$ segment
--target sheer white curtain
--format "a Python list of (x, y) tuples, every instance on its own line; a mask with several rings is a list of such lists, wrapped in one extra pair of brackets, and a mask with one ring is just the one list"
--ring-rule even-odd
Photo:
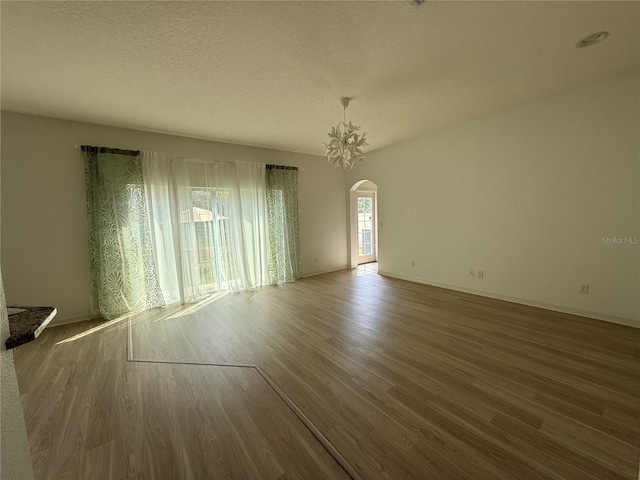
[(267, 260), (268, 262), (265, 181), (265, 168), (263, 164), (246, 162), (230, 163), (219, 163), (177, 158), (173, 155), (143, 152), (142, 157), (143, 176), (149, 209), (149, 216), (158, 267), (159, 282), (167, 303), (196, 301), (216, 291), (249, 289), (268, 283)]

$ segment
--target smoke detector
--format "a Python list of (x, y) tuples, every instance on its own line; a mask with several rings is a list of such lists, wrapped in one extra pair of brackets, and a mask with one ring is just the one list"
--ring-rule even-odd
[(577, 48), (582, 48), (586, 47), (591, 46), (604, 40), (609, 36), (609, 32), (603, 31), (588, 35), (579, 40), (576, 45)]

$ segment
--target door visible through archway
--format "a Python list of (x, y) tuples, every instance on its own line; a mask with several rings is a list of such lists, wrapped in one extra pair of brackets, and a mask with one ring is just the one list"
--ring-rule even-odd
[(376, 222), (375, 215), (375, 196), (373, 192), (357, 192), (356, 206), (357, 210), (357, 222), (358, 254), (358, 265), (376, 261), (375, 252), (375, 245), (376, 237), (375, 226)]
[(378, 205), (377, 185), (369, 180), (359, 180), (350, 189), (349, 242), (349, 260), (350, 268), (355, 268), (359, 265), (370, 264), (378, 261), (378, 223), (377, 219)]

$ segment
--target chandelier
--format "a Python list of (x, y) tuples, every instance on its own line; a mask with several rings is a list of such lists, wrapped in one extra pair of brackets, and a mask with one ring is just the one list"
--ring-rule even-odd
[(329, 143), (322, 143), (326, 150), (325, 154), (329, 163), (333, 165), (340, 166), (345, 170), (353, 168), (355, 162), (364, 160), (364, 153), (363, 148), (368, 145), (365, 137), (367, 132), (359, 134), (360, 126), (353, 125), (352, 122), (346, 123), (346, 109), (350, 102), (350, 98), (345, 97), (340, 99), (340, 103), (343, 108), (343, 121), (338, 123), (338, 126), (332, 127), (328, 135), (330, 139)]

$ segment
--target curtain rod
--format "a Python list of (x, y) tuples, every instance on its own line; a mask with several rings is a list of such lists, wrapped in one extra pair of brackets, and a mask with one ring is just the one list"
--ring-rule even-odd
[(83, 151), (93, 153), (107, 153), (135, 157), (140, 155), (141, 151), (128, 150), (124, 150), (115, 148), (105, 147), (99, 147), (87, 145), (81, 145), (80, 148)]
[(275, 165), (271, 164), (265, 164), (266, 169), (276, 169), (291, 170), (298, 171), (298, 167), (292, 166)]
[[(232, 164), (243, 163), (243, 161), (230, 161), (214, 160), (196, 159), (188, 157), (177, 156), (174, 158), (181, 160), (185, 160), (193, 162), (205, 163), (210, 164), (216, 163), (221, 164)], [(269, 164), (264, 164), (266, 169), (277, 169), (294, 170), (298, 171), (299, 170), (304, 171), (304, 169), (300, 169), (294, 166), (289, 166)], [(256, 163), (263, 163), (261, 162), (253, 162)]]
[[(93, 151), (93, 153), (108, 153), (129, 156), (139, 156), (142, 152), (138, 150), (125, 150), (107, 147), (99, 147), (87, 145), (75, 145), (75, 148), (79, 148), (83, 151)], [(265, 169), (278, 169), (298, 171), (300, 168), (293, 166), (278, 165), (272, 164), (265, 164)], [(196, 161), (206, 163), (225, 163), (232, 164), (237, 162), (225, 161), (194, 159), (176, 156), (176, 158), (192, 161)]]

